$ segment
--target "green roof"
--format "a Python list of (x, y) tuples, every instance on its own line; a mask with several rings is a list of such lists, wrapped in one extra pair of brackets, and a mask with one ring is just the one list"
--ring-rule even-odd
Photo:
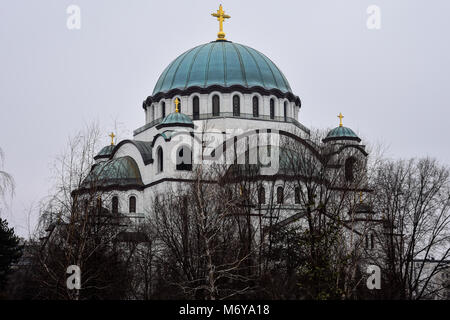
[(94, 159), (103, 158), (108, 158), (110, 157), (115, 146), (113, 145), (110, 145), (103, 147), (100, 151), (94, 158)]
[(326, 142), (336, 140), (354, 140), (360, 142), (361, 140), (355, 133), (352, 129), (343, 126), (339, 126), (331, 130), (323, 140), (323, 142)]
[(163, 71), (153, 91), (153, 95), (163, 92), (168, 92), (174, 89), (179, 89), (183, 90), (192, 87), (206, 88), (214, 85), (218, 85), (224, 87), (229, 87), (235, 85), (240, 85), (247, 88), (257, 87), (261, 87), (268, 90), (277, 89), (283, 93), (292, 92), (289, 84), (285, 77), (278, 67), (268, 58), (263, 54), (256, 50), (244, 45), (227, 41), (214, 41), (193, 48), (180, 55)]
[(194, 127), (193, 122), (190, 118), (190, 117), (182, 113), (178, 112), (173, 112), (175, 113), (171, 113), (164, 118), (161, 123), (157, 125), (158, 129), (163, 127), (174, 126), (183, 126)]
[(96, 164), (92, 168), (90, 172), (82, 184), (82, 187), (88, 188), (89, 187), (109, 187), (113, 186), (117, 187), (139, 187), (143, 186), (141, 175), (137, 164), (134, 159), (129, 156), (122, 157), (113, 159)]

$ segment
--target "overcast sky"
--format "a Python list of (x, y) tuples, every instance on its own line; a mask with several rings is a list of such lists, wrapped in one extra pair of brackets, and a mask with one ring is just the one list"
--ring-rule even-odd
[[(51, 164), (55, 156), (63, 150), (68, 137), (93, 120), (98, 120), (104, 131), (105, 145), (116, 120), (122, 124), (123, 131), (119, 139), (131, 138), (133, 130), (145, 123), (142, 100), (151, 94), (161, 72), (177, 56), (188, 49), (216, 38), (218, 23), (210, 14), (218, 8), (220, 1), (204, 0), (190, 1), (120, 0), (1, 0), (0, 5), (0, 145), (6, 156), (4, 167), (16, 180), (16, 192), (9, 212), (1, 212), (23, 237), (36, 222), (36, 211), (27, 219), (27, 209), (47, 194), (50, 187)], [(285, 74), (294, 92), (303, 101), (298, 121), (311, 128), (331, 128), (338, 124), (337, 113), (344, 113), (344, 125), (351, 127), (369, 144), (381, 143), (389, 147), (388, 157), (403, 158), (430, 156), (450, 165), (449, 132), (450, 102), (450, 0), (290, 0), (265, 1), (261, 0), (222, 0), (223, 7), (232, 18), (224, 23), (227, 39), (255, 48), (270, 57)], [(81, 30), (67, 29), (67, 7), (73, 4), (81, 8)], [(381, 11), (381, 30), (369, 30), (366, 25), (368, 17), (366, 10), (371, 5), (378, 5)]]

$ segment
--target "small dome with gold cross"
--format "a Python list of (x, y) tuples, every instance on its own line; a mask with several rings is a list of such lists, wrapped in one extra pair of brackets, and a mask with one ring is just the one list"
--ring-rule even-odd
[(176, 107), (175, 112), (171, 113), (164, 118), (161, 122), (161, 123), (157, 125), (157, 129), (168, 127), (178, 126), (185, 127), (189, 127), (193, 128), (194, 126), (193, 122), (190, 117), (180, 112), (178, 106), (180, 102), (177, 97), (177, 99), (175, 99), (175, 103)]
[(360, 142), (361, 140), (352, 129), (343, 126), (342, 120), (344, 117), (341, 112), (338, 116), (339, 120), (340, 118), (340, 122), (339, 126), (331, 130), (323, 140), (324, 143), (331, 141), (342, 140), (351, 140), (355, 141)]

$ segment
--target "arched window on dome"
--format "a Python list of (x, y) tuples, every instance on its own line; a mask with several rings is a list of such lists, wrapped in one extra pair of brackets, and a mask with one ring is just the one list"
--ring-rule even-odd
[(176, 169), (176, 170), (183, 171), (192, 171), (192, 154), (191, 149), (187, 146), (182, 146), (177, 150)]
[(275, 101), (272, 97), (272, 99), (270, 99), (270, 119), (274, 119), (275, 117)]
[(234, 95), (233, 98), (233, 116), (239, 117), (240, 115), (240, 96), (238, 95)]
[(284, 201), (284, 188), (280, 186), (277, 189), (277, 204), (282, 204)]
[(220, 99), (218, 95), (214, 95), (212, 99), (213, 110), (213, 116), (219, 116), (220, 114)]
[(152, 104), (151, 109), (150, 121), (156, 120), (155, 119), (155, 108), (154, 104)]
[(288, 104), (286, 100), (284, 103), (284, 121), (287, 122), (287, 114)]
[(259, 100), (257, 96), (254, 96), (253, 99), (252, 103), (253, 105), (253, 117), (259, 117)]
[(199, 118), (199, 100), (198, 96), (195, 96), (193, 99), (193, 118), (194, 120), (198, 120)]
[(260, 204), (264, 204), (266, 203), (265, 194), (265, 188), (262, 186), (260, 186), (258, 192), (258, 203)]
[(163, 119), (166, 115), (166, 105), (164, 101), (163, 101), (161, 105), (161, 116)]
[(114, 214), (118, 214), (119, 207), (119, 203), (118, 198), (117, 196), (113, 196), (112, 199), (112, 213)]
[(131, 196), (129, 199), (129, 213), (136, 213), (136, 198), (135, 196)]
[(354, 157), (350, 157), (346, 159), (344, 167), (345, 175), (345, 180), (348, 182), (353, 182), (355, 177), (355, 166), (356, 160)]
[(161, 145), (157, 150), (157, 171), (159, 172), (163, 172), (163, 151)]

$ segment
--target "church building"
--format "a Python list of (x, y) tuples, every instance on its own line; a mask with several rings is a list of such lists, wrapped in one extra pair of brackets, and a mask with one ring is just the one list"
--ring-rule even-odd
[[(80, 191), (87, 190), (94, 180), (99, 183), (99, 187), (109, 191), (113, 197), (101, 204), (113, 213), (118, 212), (135, 217), (144, 217), (155, 196), (174, 189), (190, 181), (194, 166), (201, 165), (205, 150), (209, 148), (208, 156), (216, 156), (231, 166), (241, 157), (248, 161), (250, 135), (276, 134), (279, 139), (272, 151), (279, 150), (276, 171), (283, 171), (283, 157), (285, 153), (280, 146), (280, 141), (290, 140), (303, 145), (313, 155), (319, 156), (325, 150), (331, 150), (340, 160), (335, 163), (336, 168), (344, 167), (342, 180), (351, 182), (353, 166), (357, 162), (365, 164), (367, 154), (360, 138), (349, 128), (343, 126), (342, 117), (339, 113), (340, 124), (329, 132), (319, 144), (311, 142), (311, 131), (301, 123), (301, 98), (295, 94), (283, 73), (270, 58), (253, 48), (226, 39), (223, 27), (224, 20), (230, 18), (221, 7), (213, 15), (219, 22), (220, 29), (216, 40), (195, 46), (175, 58), (162, 72), (154, 87), (153, 92), (142, 103), (146, 124), (135, 130), (133, 139), (123, 140), (115, 145), (113, 133), (111, 145), (105, 146), (95, 157), (95, 164)], [(295, 206), (298, 202), (296, 193), (289, 196), (284, 194), (282, 176), (270, 180), (281, 185), (275, 189), (278, 203), (286, 207), (287, 223), (290, 211), (295, 212)], [(209, 139), (212, 134), (223, 137), (211, 150)], [(259, 190), (260, 203), (266, 200), (268, 188)], [(223, 146), (228, 143), (235, 147), (233, 153), (226, 152)], [(246, 141), (241, 149), (236, 146), (242, 138)], [(355, 195), (365, 190), (355, 188)]]

